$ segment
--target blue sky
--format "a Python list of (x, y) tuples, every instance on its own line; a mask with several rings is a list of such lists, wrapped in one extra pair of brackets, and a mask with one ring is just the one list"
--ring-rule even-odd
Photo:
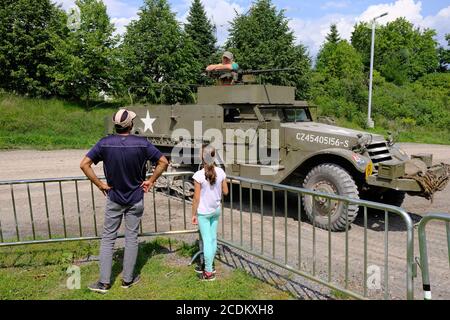
[[(297, 42), (301, 42), (309, 48), (311, 55), (315, 55), (323, 41), (331, 23), (336, 23), (339, 31), (343, 38), (349, 39), (354, 25), (357, 21), (367, 21), (379, 14), (385, 12), (389, 13), (387, 17), (380, 19), (380, 23), (385, 23), (401, 16), (405, 17), (419, 27), (435, 28), (438, 33), (437, 40), (444, 45), (444, 35), (450, 32), (450, 0), (360, 0), (356, 1), (346, 0), (272, 0), (279, 9), (284, 9), (286, 15), (290, 20), (290, 26), (294, 32)], [(252, 0), (202, 0), (208, 15), (218, 28), (217, 35), (220, 45), (224, 42), (227, 36), (227, 29), (236, 12), (245, 13), (251, 5)], [(126, 26), (132, 19), (136, 19), (138, 10), (143, 5), (143, 0), (103, 0), (108, 8), (108, 12), (116, 26), (118, 33), (123, 33)], [(168, 0), (171, 5), (173, 11), (177, 12), (177, 17), (180, 22), (184, 22), (192, 0)], [(63, 8), (68, 9), (73, 6), (74, 0), (53, 0), (62, 4)]]

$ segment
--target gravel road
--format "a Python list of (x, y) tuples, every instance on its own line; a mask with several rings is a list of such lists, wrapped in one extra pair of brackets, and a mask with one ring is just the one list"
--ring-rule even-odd
[[(303, 218), (300, 223), (292, 217), (284, 218), (283, 197), (276, 197), (275, 214), (273, 215), (270, 194), (264, 195), (264, 216), (261, 220), (259, 193), (255, 193), (254, 198), (253, 215), (250, 210), (248, 201), (244, 201), (241, 218), (239, 203), (235, 198), (232, 215), (227, 203), (219, 231), (225, 239), (232, 239), (240, 245), (242, 236), (242, 244), (268, 256), (310, 273), (314, 272), (321, 279), (328, 280), (328, 232), (317, 228), (314, 232), (310, 223)], [(406, 234), (401, 219), (393, 215), (389, 215), (389, 237), (388, 256), (389, 274), (385, 274), (383, 268), (386, 255), (384, 249), (384, 215), (369, 214), (368, 219), (368, 265), (373, 267), (369, 272), (369, 276), (380, 271), (381, 281), (379, 289), (368, 289), (368, 297), (381, 298), (386, 288), (390, 299), (405, 299), (405, 244)], [(35, 151), (31, 150), (0, 151), (0, 180), (80, 176), (79, 162), (87, 150)], [(64, 183), (62, 187), (64, 199), (64, 220), (61, 216), (60, 194), (58, 184), (48, 184), (47, 189), (51, 233), (60, 235), (64, 234), (64, 222), (66, 226), (66, 232), (71, 235), (78, 235), (81, 223), (83, 235), (94, 233), (90, 185), (86, 181), (78, 184), (80, 203), (78, 207), (76, 199), (74, 183)], [(447, 257), (445, 226), (440, 223), (431, 223), (428, 227), (428, 241), (433, 298), (450, 298), (450, 272)], [(156, 193), (154, 203), (151, 194), (146, 202), (146, 214), (143, 224), (144, 230), (174, 230), (184, 227), (184, 208), (181, 202), (173, 199), (170, 204), (171, 210), (169, 218), (168, 198)], [(349, 265), (347, 283), (348, 288), (361, 292), (363, 279), (364, 233), (364, 219), (361, 213), (349, 231)], [(407, 196), (403, 206), (410, 213), (414, 222), (418, 222), (423, 215), (430, 212), (450, 212), (450, 187), (435, 196), (433, 203), (421, 198)], [(331, 277), (332, 281), (345, 286), (345, 233), (332, 233)], [(47, 236), (49, 224), (47, 222), (43, 185), (29, 185), (33, 203), (32, 210), (36, 235)], [(4, 186), (0, 188), (0, 225), (4, 239), (16, 237), (16, 230), (12, 210), (10, 187)], [(26, 185), (15, 187), (15, 202), (21, 237), (30, 236), (33, 232), (30, 223), (30, 213)], [(434, 153), (434, 163), (445, 162), (450, 163), (450, 145), (428, 145), (409, 143), (401, 143), (402, 148), (410, 154), (427, 152)], [(94, 189), (95, 207), (98, 233), (101, 229), (104, 197)], [(415, 298), (422, 298), (420, 272), (415, 281)], [(99, 176), (103, 173), (101, 165), (94, 167)], [(296, 204), (289, 202), (288, 209), (295, 211)], [(415, 255), (418, 256), (417, 237), (415, 243)], [(249, 193), (244, 191), (243, 196), (244, 200), (248, 199)], [(389, 288), (385, 284), (385, 277), (389, 278)], [(187, 204), (186, 211), (189, 218), (190, 209)], [(316, 237), (316, 245), (312, 244), (312, 237)], [(154, 209), (157, 208), (156, 227)], [(298, 236), (299, 228), (301, 233), (299, 245)], [(313, 249), (317, 256), (313, 259)], [(262, 237), (264, 244), (261, 249), (261, 242)], [(188, 218), (187, 227), (191, 227)], [(287, 238), (283, 235), (287, 229)], [(284, 243), (288, 243), (286, 252)], [(261, 222), (263, 233), (261, 238)]]

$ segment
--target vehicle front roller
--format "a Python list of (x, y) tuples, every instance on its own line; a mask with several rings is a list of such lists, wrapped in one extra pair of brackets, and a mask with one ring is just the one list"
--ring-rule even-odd
[[(315, 225), (326, 230), (330, 226), (331, 231), (340, 231), (345, 230), (347, 220), (350, 225), (357, 216), (358, 210), (358, 205), (352, 204), (347, 205), (342, 202), (323, 197), (314, 197), (310, 195), (304, 195), (303, 198), (304, 209), (310, 221), (315, 223)], [(346, 170), (339, 166), (334, 164), (322, 164), (312, 168), (305, 178), (303, 185), (304, 188), (326, 193), (339, 195), (359, 199), (359, 195), (357, 186), (353, 178)]]

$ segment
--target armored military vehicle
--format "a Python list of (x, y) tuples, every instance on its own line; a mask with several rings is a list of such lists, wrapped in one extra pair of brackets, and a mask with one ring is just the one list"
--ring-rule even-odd
[[(291, 87), (251, 83), (198, 87), (197, 104), (185, 105), (134, 105), (126, 107), (137, 114), (132, 133), (146, 137), (171, 160), (171, 170), (197, 170), (199, 166), (199, 151), (204, 143), (211, 143), (219, 150), (220, 162), (227, 174), (308, 188), (323, 192), (357, 198), (362, 198), (399, 206), (403, 203), (405, 193), (430, 197), (418, 180), (405, 172), (412, 166), (422, 173), (430, 171), (437, 177), (448, 176), (448, 167), (432, 167), (432, 155), (424, 154), (409, 156), (390, 140), (379, 135), (335, 126), (314, 121), (310, 108), (306, 101), (295, 101), (295, 88)], [(331, 214), (331, 230), (336, 231), (345, 228), (347, 212), (349, 222), (353, 221), (358, 213), (358, 206), (352, 204), (345, 209), (343, 203), (317, 197), (303, 196), (303, 206), (310, 220), (314, 217), (316, 225), (328, 229), (328, 214)], [(170, 182), (174, 190), (182, 194), (181, 181), (174, 180)], [(192, 195), (193, 185), (188, 181), (187, 194)], [(108, 132), (113, 133), (112, 123), (108, 121)]]

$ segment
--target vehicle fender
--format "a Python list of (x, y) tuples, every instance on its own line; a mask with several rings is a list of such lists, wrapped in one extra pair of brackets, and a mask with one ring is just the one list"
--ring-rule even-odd
[(366, 169), (370, 162), (371, 165), (371, 160), (367, 157), (356, 153), (350, 150), (338, 148), (329, 148), (327, 149), (323, 149), (308, 155), (304, 160), (303, 163), (315, 157), (322, 155), (332, 155), (340, 157), (346, 160), (353, 165), (356, 170), (362, 173), (366, 173)]

